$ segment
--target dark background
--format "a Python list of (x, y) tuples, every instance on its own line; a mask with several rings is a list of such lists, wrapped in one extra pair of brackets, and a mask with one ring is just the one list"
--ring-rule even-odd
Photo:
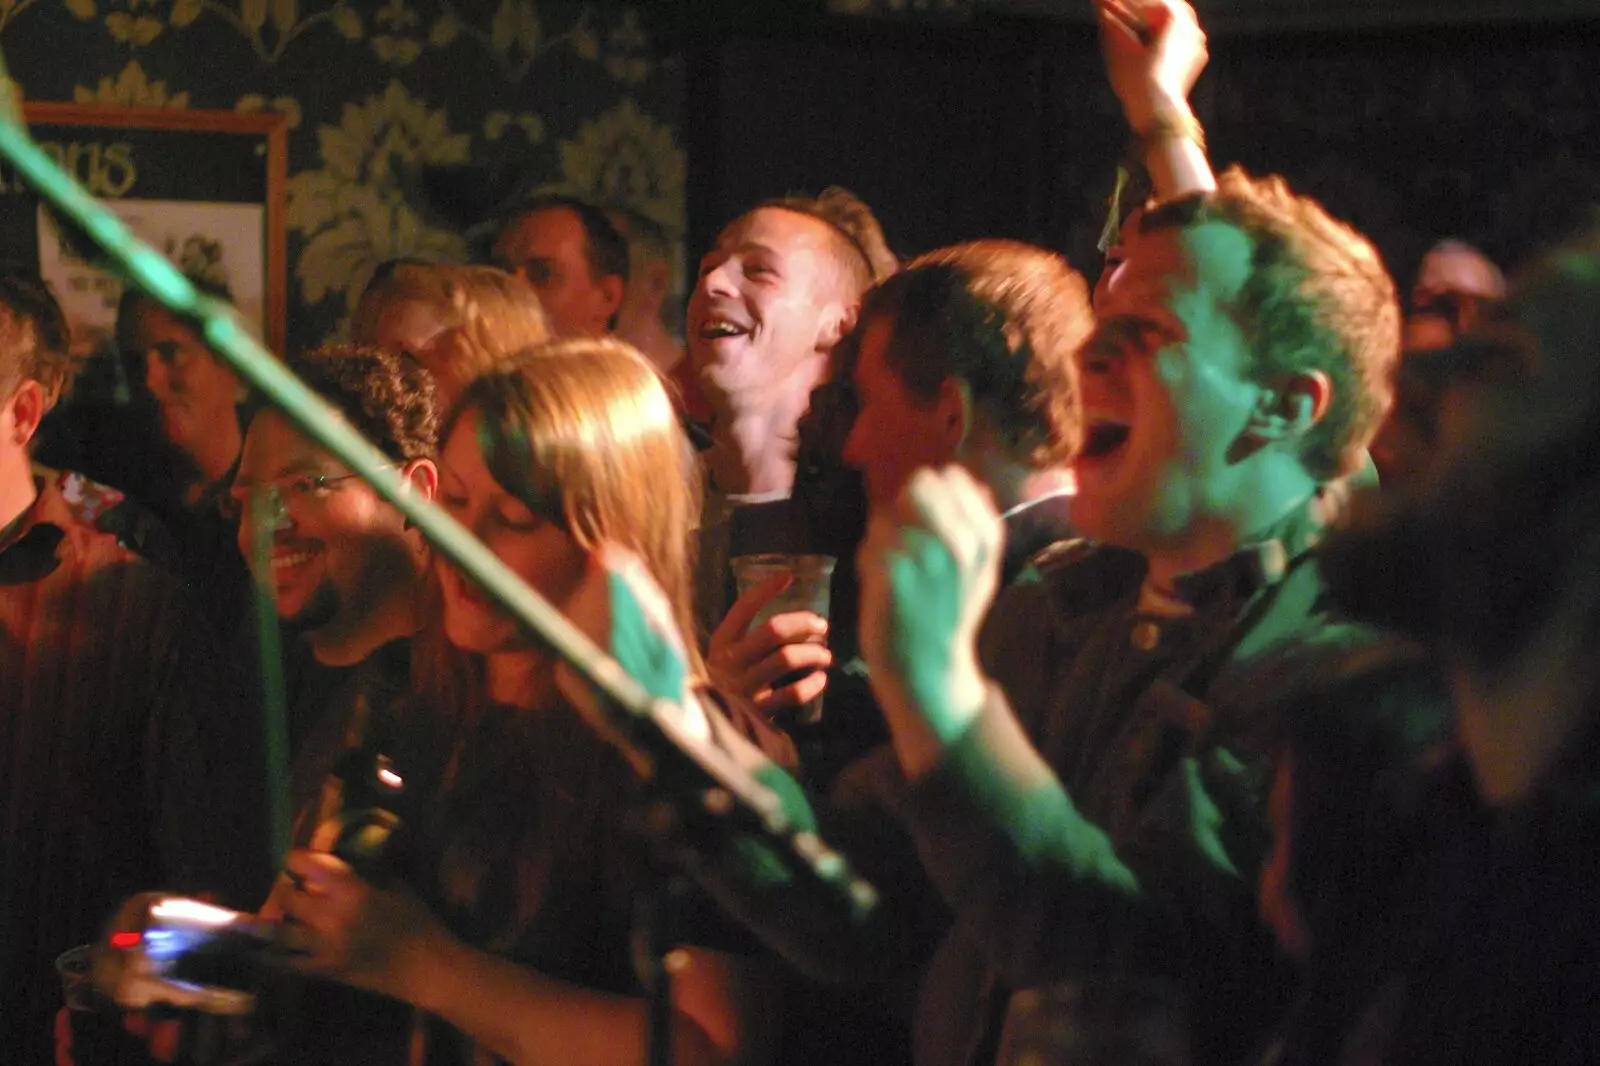
[[(310, 345), (340, 327), (371, 268), (395, 255), (458, 259), (469, 250), (418, 175), (427, 167), (475, 168), (496, 193), (511, 183), (548, 184), (637, 208), (661, 223), (692, 265), (720, 227), (747, 206), (772, 196), (842, 183), (873, 204), (894, 247), (904, 255), (975, 236), (1016, 236), (1062, 249), (1087, 273), (1099, 268), (1093, 246), (1125, 134), (1102, 72), (1086, 0), (833, 0), (835, 7), (867, 7), (867, 16), (828, 14), (821, 0), (74, 0), (25, 0), (0, 7), (0, 45), (27, 98), (131, 106), (284, 111), (289, 117), (289, 343)], [(1404, 285), (1425, 246), (1445, 234), (1468, 237), (1508, 265), (1568, 224), (1574, 203), (1600, 195), (1600, 0), (1198, 0), (1214, 57), (1195, 94), (1215, 161), (1281, 173), (1374, 237)]]
[[(714, 33), (688, 48), (689, 243), (700, 250), (741, 207), (779, 193), (844, 183), (874, 205), (896, 250), (904, 254), (984, 235), (1011, 236), (1061, 248), (1085, 271), (1099, 268), (1093, 248), (1126, 134), (1102, 72), (1093, 28), (1076, 20), (979, 14), (971, 20), (816, 18), (803, 23), (725, 14)], [(1463, 5), (1443, 2), (1434, 9), (1454, 23), (1267, 32), (1212, 31), (1210, 65), (1195, 93), (1215, 163), (1280, 174), (1374, 237), (1404, 284), (1427, 245), (1446, 235), (1466, 237), (1509, 266), (1571, 222), (1574, 203), (1600, 200), (1600, 18), (1462, 22)]]

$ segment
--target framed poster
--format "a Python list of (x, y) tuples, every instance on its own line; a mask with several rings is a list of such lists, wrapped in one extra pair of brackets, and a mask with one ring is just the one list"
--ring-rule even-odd
[[(283, 351), (286, 308), (286, 244), (284, 211), (287, 175), (287, 120), (282, 114), (130, 109), (41, 102), (23, 105), (32, 137), (91, 193), (118, 214), (135, 233), (187, 272), (225, 286), (246, 322), (275, 353)], [(59, 231), (53, 220), (9, 167), (0, 166), (0, 262), (36, 265), (59, 299), (73, 329), (73, 350), (83, 356), (99, 349), (111, 334), (123, 284), (121, 277), (100, 267), (77, 241)]]

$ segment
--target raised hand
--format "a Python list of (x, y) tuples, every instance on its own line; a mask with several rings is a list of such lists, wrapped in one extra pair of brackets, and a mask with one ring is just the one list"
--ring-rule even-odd
[(861, 595), (860, 639), (872, 686), (885, 711), (903, 767), (912, 775), (935, 766), (944, 746), (958, 738), (983, 705), (985, 681), (977, 661), (976, 636), (996, 592), (1004, 538), (1003, 526), (987, 491), (960, 466), (918, 470), (892, 506), (880, 509), (873, 517), (858, 554)]
[[(824, 643), (829, 622), (810, 610), (780, 613), (752, 626), (762, 610), (789, 588), (795, 578), (789, 573), (777, 573), (748, 589), (734, 604), (710, 638), (708, 664), (712, 680), (719, 690), (748, 698), (756, 709), (769, 716), (801, 706), (823, 693), (827, 683), (826, 668), (832, 664), (832, 653)], [(788, 675), (803, 671), (804, 676), (773, 686)]]
[[(693, 737), (703, 739), (711, 732), (691, 691), (694, 678), (687, 646), (673, 607), (641, 559), (629, 551), (612, 543), (603, 543), (588, 555), (585, 576), (561, 608), (570, 620), (652, 695), (678, 704), (685, 713), (677, 724)], [(557, 683), (562, 693), (603, 730), (606, 720), (589, 685), (565, 664), (557, 669)]]
[(1102, 50), (1110, 83), (1121, 104), (1129, 126), (1138, 135), (1146, 134), (1158, 116), (1175, 112), (1187, 113), (1188, 94), (1208, 61), (1207, 39), (1191, 6), (1184, 0), (1096, 0)]

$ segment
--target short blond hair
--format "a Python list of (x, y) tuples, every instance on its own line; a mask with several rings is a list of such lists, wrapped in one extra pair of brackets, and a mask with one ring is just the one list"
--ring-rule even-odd
[(450, 397), (480, 375), (499, 366), (518, 353), (551, 340), (551, 332), (534, 289), (523, 279), (491, 266), (399, 262), (370, 283), (361, 296), (351, 323), (352, 339), (358, 343), (372, 343), (383, 317), (404, 303), (424, 304), (445, 328), (435, 345), (433, 362), (449, 367), (448, 374), (433, 366), (441, 391)]
[(1276, 374), (1321, 371), (1333, 384), (1330, 409), (1308, 437), (1303, 462), (1312, 475), (1327, 478), (1354, 472), (1393, 401), (1393, 375), (1399, 357), (1401, 313), (1395, 287), (1374, 245), (1356, 230), (1330, 216), (1315, 200), (1294, 194), (1280, 176), (1254, 178), (1235, 166), (1220, 175), (1216, 192), (1159, 206), (1144, 216), (1140, 231), (1187, 227), (1215, 220), (1233, 226), (1252, 242), (1251, 273), (1231, 303), (1237, 319), (1251, 343), (1257, 380)]

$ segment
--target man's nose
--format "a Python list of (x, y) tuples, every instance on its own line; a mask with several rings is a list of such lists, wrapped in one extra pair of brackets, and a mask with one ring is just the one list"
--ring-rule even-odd
[(703, 275), (700, 282), (700, 286), (708, 295), (719, 296), (727, 296), (735, 294), (737, 290), (732, 281), (732, 272), (729, 268), (729, 262), (724, 262), (712, 268)]

